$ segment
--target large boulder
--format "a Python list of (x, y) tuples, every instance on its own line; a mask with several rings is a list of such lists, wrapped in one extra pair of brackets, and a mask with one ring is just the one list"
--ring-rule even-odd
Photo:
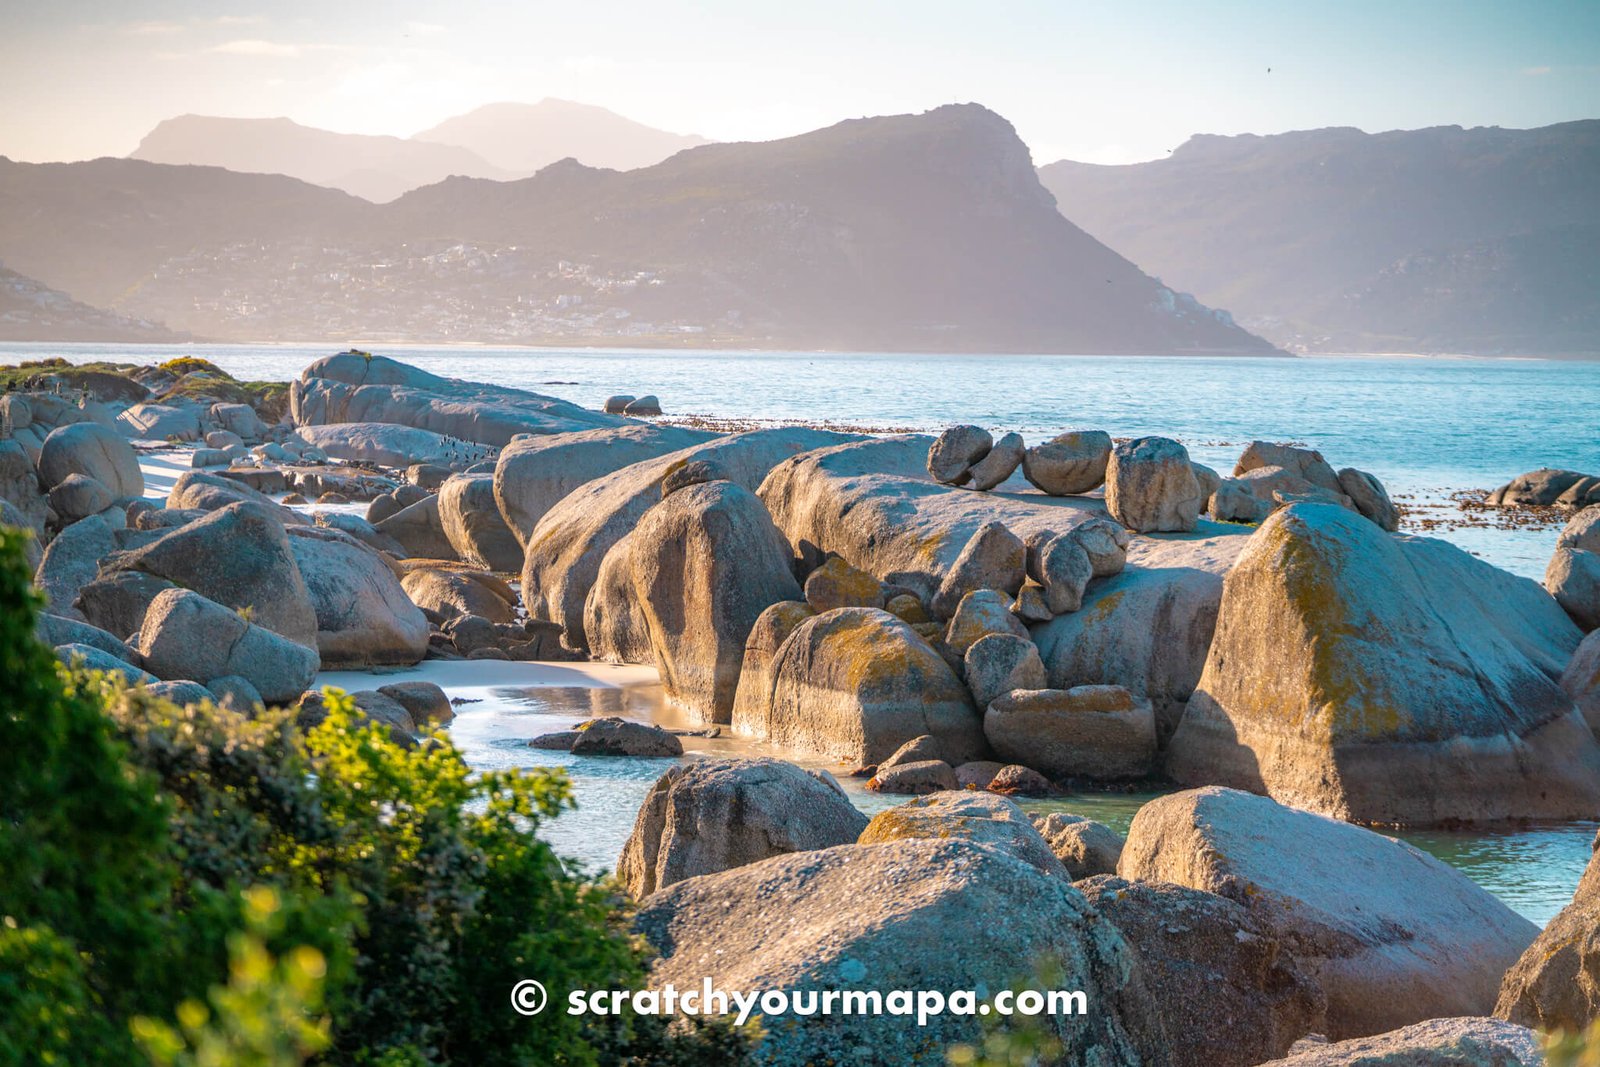
[(418, 608), (446, 618), (461, 616), (480, 616), (494, 623), (511, 623), (515, 616), (515, 602), (502, 594), (496, 586), (481, 580), (477, 575), (445, 567), (420, 566), (406, 569), (401, 578), (401, 586), (405, 593)]
[(88, 645), (136, 666), (140, 657), (122, 640), (111, 633), (87, 623), (71, 618), (42, 611), (36, 618), (35, 631), (42, 642), (52, 647), (69, 644)]
[(1593, 732), (1600, 736), (1600, 630), (1589, 633), (1580, 644), (1562, 675), (1559, 682), (1561, 688), (1575, 704)]
[(455, 547), (445, 529), (439, 495), (429, 495), (374, 523), (376, 531), (398, 542), (409, 556), (426, 559), (459, 560)]
[(157, 681), (157, 677), (122, 659), (93, 645), (68, 643), (56, 647), (54, 651), (60, 663), (76, 670), (99, 672), (119, 677), (130, 685), (149, 684)]
[(396, 423), (479, 444), (502, 448), (520, 433), (548, 434), (622, 425), (625, 420), (551, 397), (515, 389), (440, 377), (389, 358), (351, 351), (313, 362), (290, 387), (290, 412), (296, 426), (338, 423)]
[(1152, 702), (1157, 717), (1158, 739), (1164, 743), (1171, 735), (1203, 671), (1223, 591), (1223, 578), (1249, 539), (1239, 529), (1205, 522), (1192, 539), (1135, 538), (1127, 548), (1127, 566), (1115, 576), (1089, 583), (1080, 610), (1034, 628), (1033, 634), (1047, 669), (1050, 687), (1060, 689), (1096, 684), (1120, 685)]
[(1183, 532), (1193, 530), (1198, 519), (1201, 493), (1187, 450), (1177, 442), (1163, 437), (1144, 437), (1120, 443), (1112, 451), (1106, 474), (1105, 503), (1111, 515), (1130, 529), (1140, 532)]
[(1600, 503), (1600, 478), (1575, 471), (1543, 468), (1518, 476), (1490, 493), (1486, 502), (1495, 506), (1552, 506), (1562, 502), (1579, 508)]
[(191, 590), (174, 588), (164, 591), (152, 601), (138, 639), (147, 669), (163, 680), (189, 679), (206, 684), (213, 680), (235, 675), (248, 681), (268, 704), (293, 700), (307, 689), (319, 668), (317, 651), (245, 620), (239, 614)]
[(529, 536), (522, 574), (522, 593), (530, 615), (562, 625), (568, 646), (587, 648), (583, 624), (585, 603), (606, 554), (661, 498), (661, 480), (674, 469), (697, 460), (716, 461), (728, 480), (752, 492), (777, 463), (796, 454), (851, 439), (839, 434), (803, 428), (781, 428), (736, 434), (627, 466), (582, 484), (549, 509)]
[(928, 449), (926, 459), (926, 470), (935, 481), (946, 484), (963, 485), (971, 480), (970, 470), (988, 454), (993, 445), (993, 438), (986, 429), (972, 425), (955, 425), (941, 432)]
[(335, 460), (375, 464), (389, 468), (402, 469), (418, 463), (436, 464), (444, 466), (468, 465), (494, 458), (495, 451), (492, 447), (411, 426), (379, 422), (302, 425), (296, 432), (300, 439)]
[(174, 439), (189, 441), (198, 440), (203, 434), (202, 417), (204, 410), (199, 405), (185, 402), (168, 404), (154, 403), (141, 403), (128, 408), (116, 417), (123, 434), (130, 438), (143, 440), (166, 441)]
[(1539, 1035), (1530, 1029), (1494, 1019), (1465, 1017), (1433, 1019), (1387, 1033), (1325, 1044), (1308, 1043), (1302, 1050), (1261, 1067), (1543, 1067), (1545, 1061)]
[(1354, 468), (1343, 468), (1338, 473), (1339, 491), (1352, 500), (1358, 511), (1386, 531), (1397, 532), (1399, 528), (1399, 512), (1382, 483), (1375, 476)]
[(1516, 963), (1504, 975), (1494, 1013), (1497, 1017), (1540, 1030), (1581, 1031), (1600, 1018), (1600, 853), (1593, 853), (1571, 903), (1553, 919)]
[(170, 581), (236, 611), (247, 612), (252, 622), (310, 648), (317, 648), (318, 616), (292, 551), (286, 529), (275, 514), (252, 502), (233, 504), (165, 534), (149, 544), (114, 557), (103, 566), (103, 572), (137, 571)]
[(645, 514), (632, 534), (611, 551), (627, 552), (631, 598), (640, 612), (666, 696), (702, 722), (730, 723), (746, 639), (760, 614), (773, 604), (800, 598), (801, 588), (793, 575), (791, 550), (755, 494), (727, 480), (695, 484), (676, 491)]
[(913, 800), (877, 813), (859, 834), (859, 843), (865, 845), (910, 839), (965, 840), (1013, 855), (1049, 876), (1070, 881), (1067, 871), (1019, 805), (1004, 797), (988, 793), (951, 790)]
[(48, 497), (50, 506), (61, 523), (68, 524), (104, 511), (112, 505), (113, 499), (109, 490), (97, 480), (80, 474), (72, 474), (50, 490)]
[(38, 537), (43, 535), (50, 508), (33, 460), (21, 444), (13, 440), (0, 440), (0, 497), (12, 505), (20, 515), (20, 524), (29, 526)]
[(731, 720), (735, 730), (760, 734), (764, 732), (770, 712), (774, 681), (773, 669), (782, 645), (800, 624), (817, 613), (803, 601), (784, 601), (770, 606), (757, 618), (746, 640)]
[(94, 515), (71, 524), (57, 534), (46, 548), (36, 573), (35, 582), (46, 597), (46, 610), (71, 618), (82, 618), (82, 612), (74, 605), (82, 588), (95, 580), (99, 573), (101, 561), (112, 555), (117, 546), (113, 529), (102, 516)]
[(79, 591), (73, 605), (90, 624), (111, 633), (121, 635), (137, 635), (150, 606), (157, 595), (166, 590), (176, 588), (172, 582), (137, 571), (115, 571), (85, 584)]
[[(776, 1015), (766, 1021), (757, 1056), (772, 1067), (867, 1062), (922, 1067), (944, 1064), (948, 1045), (981, 1039), (980, 1016), (947, 1012), (919, 1020), (839, 1010), (839, 990), (874, 992), (886, 999), (892, 990), (984, 990), (987, 996), (1033, 978), (1042, 959), (1056, 964), (1054, 989), (1082, 991), (1089, 1005), (1078, 1014), (1041, 1015), (1038, 1020), (1061, 1044), (1061, 1062), (1106, 1066), (1167, 1063), (1153, 1006), (1122, 937), (1073, 887), (1001, 851), (961, 840), (916, 840), (803, 852), (676, 883), (645, 901), (635, 925), (662, 954), (650, 971), (651, 988), (699, 989), (713, 960), (719, 988), (802, 994), (802, 1004), (832, 996), (833, 1010)], [(781, 921), (774, 922), (774, 902), (782, 901)]]
[(1233, 473), (1237, 478), (1255, 470), (1265, 468), (1279, 468), (1293, 473), (1312, 485), (1332, 492), (1342, 492), (1339, 476), (1318, 451), (1287, 445), (1257, 440), (1248, 445), (1235, 466)]
[(1493, 1006), (1502, 976), (1533, 940), (1538, 929), (1460, 873), (1410, 845), (1361, 828), (1236, 790), (1208, 787), (1158, 798), (1141, 808), (1131, 825), (1117, 874), (1131, 880), (1166, 881), (1218, 894), (1240, 904), (1272, 931), (1321, 984), (1327, 996), (1326, 1034), (1336, 1039), (1371, 1034), (1440, 1016), (1487, 1014)]
[(323, 670), (413, 664), (421, 660), (428, 649), (429, 621), (408, 597), (395, 573), (378, 552), (346, 535), (316, 527), (290, 527), (289, 544), (317, 619), (316, 643)]
[[(923, 464), (931, 441), (927, 436), (910, 435), (853, 441), (812, 451), (774, 467), (759, 491), (775, 521), (810, 567), (819, 565), (830, 552), (886, 583), (903, 587), (930, 606), (949, 583), (942, 601), (952, 608), (965, 592), (990, 586), (1014, 593), (1023, 579), (1014, 542), (1046, 530), (1064, 533), (1078, 525), (1106, 515), (1099, 499), (1046, 497), (1035, 493), (976, 493), (943, 485), (930, 478)], [(1005, 534), (976, 538), (981, 530), (997, 527)], [(1004, 569), (997, 577), (990, 568)]]
[(1327, 504), (1298, 504), (1278, 512), (1254, 534), (1228, 577), (1206, 669), (1169, 748), (1168, 773), (1186, 784), (1219, 783), (1268, 794), (1281, 801), (1357, 822), (1419, 826), (1527, 818), (1591, 817), (1600, 807), (1600, 747), (1557, 681), (1582, 635), (1537, 584), (1496, 569), (1445, 541), (1389, 535), (1350, 511)]
[(277, 515), (281, 522), (299, 521), (297, 516), (289, 509), (275, 502), (270, 496), (241, 480), (203, 471), (188, 471), (178, 477), (169, 493), (165, 506), (167, 510), (178, 511), (189, 510), (214, 511), (239, 503), (253, 503)]
[(1240, 904), (1215, 894), (1165, 882), (1133, 882), (1103, 874), (1076, 884), (1096, 910), (1117, 927), (1137, 955), (1140, 973), (1157, 1006), (1175, 1067), (1250, 1067), (1285, 1053), (1297, 1039), (1321, 1026), (1326, 1003), (1316, 980), (1300, 968), (1289, 948), (1273, 930)]
[(1123, 837), (1101, 823), (1065, 812), (1030, 813), (1030, 818), (1050, 848), (1066, 869), (1070, 878), (1077, 880), (1103, 874), (1114, 874), (1124, 845)]
[(770, 667), (771, 690), (739, 701), (733, 729), (782, 748), (866, 765), (881, 762), (907, 741), (926, 734), (938, 739), (952, 764), (981, 757), (985, 752), (980, 719), (968, 692), (944, 659), (905, 622), (884, 611), (865, 608), (843, 608), (803, 619), (784, 640)]
[(792, 764), (767, 758), (712, 758), (670, 768), (648, 793), (617, 864), (617, 874), (636, 899), (688, 878), (724, 871), (780, 855), (854, 843), (868, 821), (834, 786)]
[(1547, 567), (1544, 581), (1545, 587), (1578, 626), (1586, 632), (1600, 629), (1600, 552), (1562, 545), (1556, 549)]
[(584, 628), (591, 659), (609, 663), (655, 665), (655, 654), (643, 608), (635, 596), (633, 588), (632, 533), (617, 542), (606, 555), (585, 603)]
[(1053, 779), (1082, 778), (1110, 780), (1146, 777), (1153, 769), (1157, 746), (1154, 712), (1149, 700), (1135, 697), (1122, 686), (1081, 686), (1069, 690), (1017, 689), (988, 703), (983, 720), (985, 736), (998, 758), (1033, 768)]
[(1088, 493), (1104, 484), (1112, 449), (1112, 440), (1107, 432), (1096, 430), (1068, 431), (1042, 444), (1027, 449), (1022, 461), (1024, 477), (1045, 494), (1060, 496)]
[(39, 476), (47, 489), (62, 484), (71, 474), (79, 474), (96, 480), (106, 487), (114, 498), (139, 497), (144, 493), (144, 481), (136, 453), (126, 440), (114, 432), (93, 422), (81, 422), (55, 428), (44, 440), (39, 459)]
[(457, 557), (463, 561), (501, 572), (520, 573), (523, 559), (522, 547), (503, 518), (496, 504), (493, 473), (454, 475), (442, 484), (437, 495), (439, 517), (443, 530)]
[(635, 464), (710, 441), (712, 434), (687, 428), (630, 422), (622, 426), (560, 434), (529, 435), (515, 438), (500, 453), (494, 473), (494, 493), (500, 512), (519, 543), (524, 546), (542, 517), (565, 496), (585, 483)]

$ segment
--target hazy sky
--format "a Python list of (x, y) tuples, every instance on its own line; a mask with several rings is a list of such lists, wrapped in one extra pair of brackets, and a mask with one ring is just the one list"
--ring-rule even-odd
[(980, 101), (1012, 120), (1040, 163), (1064, 157), (1118, 163), (1160, 156), (1193, 133), (1271, 132), (1337, 124), (1376, 130), (1445, 124), (1527, 126), (1600, 116), (1600, 0), (1403, 0), (1030, 2), (808, 0), (804, 2), (627, 0), (409, 2), (405, 0), (147, 0), (0, 0), (0, 154), (29, 161), (127, 154), (156, 121), (182, 113), (288, 118), (340, 131), (408, 135), (482, 103), (556, 96), (604, 106), (653, 126), (725, 140), (777, 138), (859, 115), (918, 111), (952, 101)]

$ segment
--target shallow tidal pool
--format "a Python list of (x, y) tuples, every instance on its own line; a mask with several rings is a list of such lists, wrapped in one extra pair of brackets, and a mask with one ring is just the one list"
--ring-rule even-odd
[[(674, 760), (607, 757), (574, 757), (570, 753), (530, 748), (525, 742), (537, 735), (567, 728), (584, 718), (617, 715), (672, 727), (689, 726), (663, 699), (652, 668), (585, 663), (510, 663), (494, 661), (428, 661), (418, 667), (387, 672), (327, 672), (316, 683), (354, 691), (402, 680), (434, 680), (458, 703), (449, 734), (473, 767), (482, 769), (542, 766), (561, 766), (571, 777), (578, 807), (547, 823), (541, 831), (561, 855), (580, 861), (590, 871), (612, 870), (649, 788)], [(1513, 909), (1542, 927), (1570, 901), (1588, 859), (1599, 822), (1581, 822), (1477, 832), (1443, 831), (1405, 833), (1398, 836), (1456, 868), (1500, 898)], [(1124, 834), (1138, 809), (1157, 793), (1085, 792), (1021, 803), (1030, 810), (1061, 810), (1092, 818)], [(799, 765), (832, 770), (856, 805), (868, 815), (908, 799), (868, 792), (862, 780), (845, 777), (846, 765), (799, 758)], [(683, 737), (686, 761), (709, 755), (785, 755), (737, 738)]]

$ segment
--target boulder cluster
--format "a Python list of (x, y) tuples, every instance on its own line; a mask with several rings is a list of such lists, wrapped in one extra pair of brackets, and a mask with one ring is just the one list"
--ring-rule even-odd
[[(1398, 533), (1401, 515), (1378, 479), (1301, 446), (1252, 441), (1225, 478), (1173, 440), (1077, 429), (1029, 448), (1020, 435), (958, 425), (938, 435), (870, 436), (793, 426), (723, 434), (629, 417), (660, 412), (654, 398), (611, 398), (603, 412), (520, 391), (444, 378), (355, 351), (315, 362), (288, 388), (284, 414), (223, 401), (67, 400), (52, 392), (9, 393), (0, 402), (0, 520), (35, 531), (42, 635), (62, 656), (185, 701), (292, 705), (307, 726), (326, 716), (311, 682), (320, 669), (405, 666), (429, 659), (592, 660), (652, 665), (689, 731), (608, 716), (528, 742), (584, 757), (668, 759), (617, 865), (660, 954), (651, 982), (697, 980), (714, 954), (728, 988), (1004, 987), (1049, 955), (1094, 1011), (1049, 1024), (1073, 1063), (1327, 1064), (1492, 1049), (1488, 1062), (1533, 1063), (1526, 1025), (1581, 1024), (1596, 1014), (1594, 877), (1545, 936), (1438, 861), (1369, 829), (1594, 817), (1600, 793), (1600, 505), (1576, 512), (1561, 535), (1543, 588), (1444, 542)], [(918, 1062), (979, 1031), (959, 1015), (904, 1031), (837, 1015), (788, 1020), (762, 1037), (769, 1062)], [(1176, 783), (1189, 789), (1144, 806), (1127, 836), (1061, 811), (1024, 812), (1014, 798), (1059, 796), (1081, 783)], [(407, 743), (452, 715), (438, 687), (402, 682), (353, 694), (361, 713)], [(833, 774), (773, 758), (685, 757), (685, 734), (725, 733), (908, 801), (866, 819)], [(190, 468), (153, 500), (135, 443), (156, 434), (195, 443)], [(1553, 499), (1588, 500), (1576, 479)]]

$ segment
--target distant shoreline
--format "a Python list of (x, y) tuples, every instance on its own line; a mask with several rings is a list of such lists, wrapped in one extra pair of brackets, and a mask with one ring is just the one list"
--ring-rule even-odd
[(449, 348), (512, 352), (576, 352), (656, 354), (678, 352), (712, 356), (726, 354), (757, 354), (765, 356), (896, 356), (1030, 358), (1034, 357), (1103, 359), (1112, 358), (1147, 359), (1379, 359), (1591, 362), (1600, 361), (1600, 352), (1492, 354), (1429, 352), (1250, 352), (1198, 350), (1169, 353), (1074, 353), (1046, 352), (922, 351), (895, 349), (812, 349), (720, 344), (697, 347), (686, 345), (514, 344), (471, 341), (389, 341), (356, 338), (337, 341), (211, 341), (157, 342), (0, 340), (0, 353), (22, 350), (132, 348), (160, 351), (232, 348), (328, 348), (330, 353), (352, 347), (402, 351)]

